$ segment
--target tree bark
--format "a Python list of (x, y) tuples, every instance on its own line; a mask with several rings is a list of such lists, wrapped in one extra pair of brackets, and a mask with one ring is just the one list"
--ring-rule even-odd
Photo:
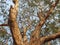
[[(47, 19), (50, 15), (57, 4), (59, 0), (56, 0), (56, 3), (52, 5), (50, 9), (47, 13), (46, 17), (45, 17), (43, 20), (40, 16), (41, 20), (36, 27), (34, 32), (32, 33), (31, 38), (29, 45), (41, 45), (46, 42), (57, 38), (60, 38), (60, 32), (56, 34), (53, 34), (53, 35), (40, 38), (40, 35), (39, 37), (41, 30), (41, 28)], [(10, 12), (8, 22), (8, 24), (10, 28), (14, 42), (14, 45), (23, 45), (28, 45), (28, 42), (27, 44), (25, 43), (27, 42), (23, 43), (21, 33), (20, 33), (18, 25), (16, 21), (16, 18), (18, 14), (18, 0), (13, 0), (14, 4), (15, 4), (13, 8), (12, 6), (10, 9)], [(41, 14), (41, 13), (40, 12), (40, 14)]]
[(58, 33), (50, 35), (51, 36), (46, 36), (41, 38), (40, 40), (42, 41), (43, 39), (43, 43), (53, 40), (57, 38), (60, 38), (60, 32), (58, 32)]
[(14, 4), (14, 7), (11, 6), (9, 15), (8, 24), (10, 28), (12, 34), (14, 45), (23, 45), (22, 37), (17, 23), (16, 20), (18, 13), (18, 0), (13, 0)]
[[(53, 34), (49, 36), (41, 37), (39, 36), (41, 31), (41, 28), (45, 22), (52, 12), (54, 8), (55, 8), (59, 1), (60, 0), (56, 0), (56, 3), (52, 5), (48, 12), (47, 13), (46, 17), (44, 19), (42, 16), (43, 14), (39, 12), (38, 17), (40, 17), (38, 18), (42, 20), (37, 24), (37, 25), (34, 31), (31, 36), (30, 43), (28, 44), (28, 42), (26, 40), (27, 40), (24, 36), (24, 39), (26, 39), (25, 42), (23, 42), (23, 40), (22, 36), (20, 32), (20, 30), (17, 23), (16, 19), (18, 14), (18, 8), (19, 4), (18, 6), (18, 0), (13, 0), (14, 6), (14, 7), (11, 6), (9, 15), (8, 24), (1, 24), (0, 26), (9, 26), (12, 34), (14, 45), (37, 45), (41, 45), (46, 42), (53, 40), (57, 38), (60, 38), (60, 32), (59, 32), (55, 34)], [(26, 30), (23, 32), (26, 33)], [(26, 34), (25, 35), (26, 37)]]
[[(47, 19), (50, 15), (57, 4), (58, 4), (59, 0), (55, 0), (57, 1), (53, 4), (52, 5), (51, 7), (47, 13), (46, 17), (44, 19), (42, 18), (41, 17), (42, 14), (40, 12), (39, 16), (40, 14), (39, 18), (40, 16), (41, 20), (37, 26), (36, 27), (34, 31), (31, 36), (30, 43), (30, 45), (42, 45), (43, 44), (43, 40), (38, 43), (38, 41), (36, 41), (39, 37), (41, 30), (42, 27)], [(44, 38), (43, 37), (43, 39), (44, 39)]]
[(8, 24), (0, 24), (0, 26), (8, 26)]

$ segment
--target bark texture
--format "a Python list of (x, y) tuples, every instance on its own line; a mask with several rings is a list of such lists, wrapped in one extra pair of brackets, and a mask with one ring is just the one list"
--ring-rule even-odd
[[(18, 13), (18, 8), (19, 4), (18, 6), (18, 0), (13, 0), (14, 4), (14, 7), (11, 6), (9, 15), (8, 24), (1, 24), (0, 26), (9, 26), (11, 31), (14, 43), (14, 45), (41, 45), (46, 42), (53, 40), (57, 38), (60, 38), (60, 32), (59, 32), (55, 34), (49, 35), (51, 36), (40, 37), (41, 28), (47, 19), (50, 15), (57, 4), (58, 4), (59, 0), (56, 0), (55, 4), (52, 4), (51, 8), (50, 8), (45, 17), (45, 18), (41, 15), (43, 15), (42, 11), (38, 13), (39, 20), (40, 18), (41, 20), (40, 21), (35, 28), (35, 29), (31, 36), (30, 43), (28, 43), (26, 35), (26, 31), (28, 30), (24, 29), (24, 35), (23, 39), (19, 28), (16, 20)], [(23, 40), (24, 37), (24, 42)]]
[(16, 20), (18, 13), (18, 0), (13, 0), (14, 4), (14, 7), (11, 6), (10, 11), (8, 22), (8, 24), (10, 28), (12, 35), (14, 43), (14, 45), (23, 45), (22, 38), (18, 25), (16, 21)]
[[(57, 4), (58, 4), (59, 0), (55, 0), (57, 1), (55, 3), (51, 5), (51, 7), (47, 13), (45, 19), (42, 15), (44, 14), (41, 12), (39, 12), (38, 15), (41, 20), (37, 25), (35, 30), (32, 34), (31, 36), (30, 45), (42, 45), (43, 44), (43, 40), (39, 42), (40, 41), (35, 41), (41, 37), (39, 36), (41, 31), (41, 28), (47, 19), (50, 15)], [(43, 37), (43, 39), (44, 39), (44, 38)]]

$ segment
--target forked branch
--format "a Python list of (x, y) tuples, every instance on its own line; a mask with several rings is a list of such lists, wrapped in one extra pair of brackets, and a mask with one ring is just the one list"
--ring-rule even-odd
[[(56, 6), (58, 4), (59, 0), (55, 0), (57, 1), (53, 4), (52, 5), (48, 12), (47, 13), (45, 19), (41, 18), (41, 15), (40, 17), (42, 21), (38, 23), (33, 33), (32, 32), (30, 43), (31, 41), (31, 45), (33, 45), (33, 42), (35, 42), (36, 39), (41, 38), (39, 37), (41, 30), (42, 25), (43, 26), (45, 22), (52, 12)], [(39, 16), (41, 14), (40, 12)], [(33, 39), (34, 39), (35, 40), (33, 40)]]

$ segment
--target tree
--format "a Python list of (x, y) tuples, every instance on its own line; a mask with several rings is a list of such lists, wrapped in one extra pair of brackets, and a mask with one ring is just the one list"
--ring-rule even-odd
[[(56, 2), (52, 4), (45, 17), (43, 17), (43, 15), (42, 11), (40, 12), (38, 12), (38, 16), (40, 20), (40, 22), (36, 25), (35, 29), (31, 35), (30, 40), (30, 42), (27, 41), (26, 34), (26, 30), (27, 32), (26, 28), (24, 29), (23, 34), (21, 33), (16, 20), (18, 13), (18, 9), (19, 3), (18, 5), (18, 0), (13, 0), (14, 6), (14, 7), (11, 6), (9, 15), (8, 24), (1, 24), (0, 26), (9, 26), (11, 31), (14, 43), (14, 45), (41, 45), (46, 42), (53, 40), (57, 38), (60, 38), (60, 32), (58, 32), (58, 33), (47, 36), (40, 37), (41, 29), (45, 22), (52, 12), (54, 9), (56, 5), (57, 7), (57, 5), (59, 1), (60, 0), (56, 0)], [(22, 38), (22, 36), (23, 36), (23, 37)], [(23, 39), (24, 39), (24, 40), (23, 41)]]

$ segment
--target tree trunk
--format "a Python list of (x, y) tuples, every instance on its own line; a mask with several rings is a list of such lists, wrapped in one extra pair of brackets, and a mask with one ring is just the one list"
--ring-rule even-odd
[(18, 0), (13, 0), (14, 4), (14, 7), (11, 6), (10, 11), (8, 22), (8, 24), (10, 28), (12, 34), (14, 45), (23, 45), (23, 43), (20, 31), (17, 23), (16, 20), (18, 13)]

